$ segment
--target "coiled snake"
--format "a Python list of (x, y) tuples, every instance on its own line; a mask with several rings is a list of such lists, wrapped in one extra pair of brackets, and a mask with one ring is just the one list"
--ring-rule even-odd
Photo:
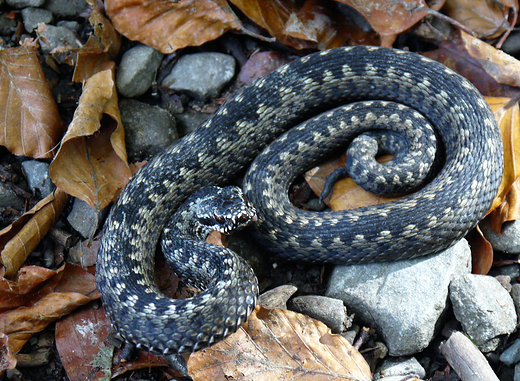
[[(156, 157), (137, 173), (118, 199), (107, 220), (98, 256), (96, 279), (108, 316), (122, 336), (141, 347), (164, 354), (189, 352), (210, 345), (236, 330), (247, 318), (256, 301), (257, 288), (255, 278), (248, 266), (231, 255), (222, 261), (198, 252), (179, 265), (180, 269), (191, 266), (225, 273), (208, 285), (208, 290), (191, 299), (171, 300), (159, 292), (154, 280), (154, 256), (160, 232), (172, 212), (194, 191), (209, 185), (225, 184), (241, 173), (267, 144), (294, 125), (333, 107), (363, 100), (393, 101), (409, 107), (422, 115), (433, 125), (445, 151), (444, 166), (433, 180), (417, 192), (399, 201), (337, 213), (315, 213), (298, 210), (289, 203), (285, 190), (294, 177), (316, 160), (316, 156), (338, 148), (335, 126), (341, 129), (366, 117), (350, 116), (345, 123), (327, 112), (320, 117), (322, 121), (337, 120), (320, 127), (316, 122), (293, 129), (255, 165), (244, 187), (246, 195), (259, 212), (258, 230), (269, 248), (285, 258), (321, 263), (352, 263), (410, 258), (443, 250), (465, 235), (487, 212), (496, 193), (502, 173), (502, 144), (493, 114), (483, 98), (469, 82), (444, 66), (416, 54), (392, 49), (365, 47), (350, 47), (330, 50), (304, 57), (241, 89), (228, 99), (207, 122)], [(284, 173), (287, 179), (274, 179), (279, 173)], [(378, 107), (383, 110), (388, 103), (378, 103)]]

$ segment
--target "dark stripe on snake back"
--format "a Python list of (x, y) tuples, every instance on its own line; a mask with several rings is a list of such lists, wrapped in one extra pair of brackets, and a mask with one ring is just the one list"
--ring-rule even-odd
[[(161, 229), (169, 216), (192, 192), (205, 186), (226, 183), (246, 168), (262, 149), (276, 137), (293, 126), (325, 110), (359, 100), (386, 100), (404, 104), (418, 111), (434, 124), (446, 150), (446, 161), (452, 167), (411, 199), (336, 215), (326, 214), (321, 223), (318, 215), (298, 226), (301, 220), (289, 218), (273, 218), (264, 229), (277, 242), (270, 247), (290, 258), (318, 262), (349, 263), (378, 260), (392, 260), (435, 252), (450, 245), (483, 217), (497, 191), (503, 164), (501, 139), (492, 112), (478, 91), (466, 80), (442, 65), (412, 53), (380, 48), (352, 47), (332, 50), (304, 57), (239, 90), (202, 126), (170, 147), (137, 173), (118, 199), (106, 222), (98, 258), (96, 279), (107, 313), (115, 327), (128, 340), (159, 352), (186, 352), (214, 342), (212, 338), (199, 345), (197, 327), (190, 325), (194, 318), (209, 328), (214, 320), (230, 319), (230, 330), (236, 329), (237, 321), (242, 321), (245, 316), (216, 316), (207, 305), (225, 304), (231, 296), (224, 290), (213, 290), (194, 300), (182, 301), (168, 299), (159, 292), (154, 280), (154, 256)], [(284, 198), (274, 200), (268, 192), (266, 197), (293, 213)], [(247, 283), (242, 287), (255, 296), (256, 285)], [(333, 235), (354, 228), (348, 239)], [(321, 233), (329, 236), (328, 240), (317, 238)], [(339, 249), (340, 241), (348, 250)], [(330, 238), (336, 247), (331, 250)]]

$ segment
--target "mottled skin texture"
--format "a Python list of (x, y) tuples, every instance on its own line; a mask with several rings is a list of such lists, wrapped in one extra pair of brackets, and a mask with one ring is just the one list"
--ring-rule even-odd
[[(270, 249), (290, 260), (344, 264), (406, 258), (437, 252), (453, 244), (480, 220), (490, 207), (501, 177), (503, 162), (501, 141), (494, 117), (484, 99), (470, 83), (442, 65), (412, 53), (379, 48), (351, 47), (318, 53), (294, 62), (238, 91), (203, 125), (156, 157), (136, 175), (125, 189), (112, 210), (106, 223), (98, 257), (97, 282), (108, 315), (123, 337), (143, 347), (162, 353), (186, 352), (210, 344), (236, 329), (246, 318), (256, 291), (254, 276), (246, 265), (232, 256), (225, 258), (229, 279), (191, 300), (172, 300), (161, 294), (154, 282), (154, 255), (161, 231), (168, 218), (191, 193), (205, 186), (227, 183), (249, 165), (259, 152), (277, 136), (299, 123), (330, 108), (364, 99), (394, 101), (409, 106), (427, 118), (435, 128), (446, 150), (446, 165), (432, 182), (413, 195), (397, 202), (338, 213), (320, 213), (300, 212), (290, 205), (285, 194), (286, 181), (274, 177), (287, 170), (282, 176), (294, 177), (293, 171), (305, 169), (317, 151), (328, 152), (329, 130), (318, 130), (294, 138), (290, 135), (284, 140), (298, 140), (297, 151), (306, 153), (297, 157), (283, 141), (269, 151), (285, 164), (273, 164), (255, 180), (252, 175), (245, 185), (245, 193), (259, 213), (258, 230)], [(262, 159), (253, 166), (255, 170), (264, 164)]]

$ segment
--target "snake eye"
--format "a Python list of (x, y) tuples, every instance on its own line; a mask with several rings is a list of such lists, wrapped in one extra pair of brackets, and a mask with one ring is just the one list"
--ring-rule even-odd
[(221, 224), (225, 222), (225, 220), (222, 216), (218, 215), (215, 215), (215, 220), (220, 224)]

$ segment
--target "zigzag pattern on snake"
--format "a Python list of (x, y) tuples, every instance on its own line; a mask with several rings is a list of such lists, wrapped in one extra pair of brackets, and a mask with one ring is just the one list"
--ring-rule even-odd
[[(268, 248), (287, 259), (320, 263), (353, 263), (408, 258), (444, 250), (465, 235), (487, 212), (496, 193), (501, 178), (503, 162), (501, 141), (493, 114), (483, 98), (469, 82), (444, 66), (416, 54), (391, 49), (364, 47), (348, 47), (317, 53), (293, 62), (241, 89), (228, 99), (207, 122), (156, 157), (137, 173), (118, 199), (107, 220), (98, 256), (96, 279), (108, 316), (122, 336), (144, 348), (164, 354), (193, 351), (219, 340), (236, 330), (247, 318), (256, 300), (257, 286), (251, 270), (231, 255), (225, 262), (224, 273), (208, 285), (208, 290), (192, 299), (172, 301), (159, 291), (154, 280), (154, 256), (160, 233), (168, 218), (191, 193), (205, 186), (225, 184), (244, 171), (264, 147), (285, 131), (292, 129), (257, 162), (244, 186), (247, 197), (259, 211), (258, 230)], [(326, 110), (360, 100), (377, 100), (397, 102), (421, 114), (434, 126), (446, 153), (443, 167), (433, 180), (411, 196), (395, 202), (338, 213), (314, 213), (296, 210), (289, 202), (284, 191), (296, 172), (301, 172), (315, 159), (316, 147), (325, 147), (320, 154), (337, 149), (335, 128), (318, 128), (313, 121), (296, 129), (292, 127)], [(210, 267), (215, 257), (199, 252), (186, 258), (180, 266)], [(366, 118), (354, 116), (345, 123), (333, 122), (340, 127)], [(286, 148), (292, 140), (299, 149)], [(280, 174), (288, 180), (274, 180)], [(327, 121), (327, 112), (319, 118)]]

